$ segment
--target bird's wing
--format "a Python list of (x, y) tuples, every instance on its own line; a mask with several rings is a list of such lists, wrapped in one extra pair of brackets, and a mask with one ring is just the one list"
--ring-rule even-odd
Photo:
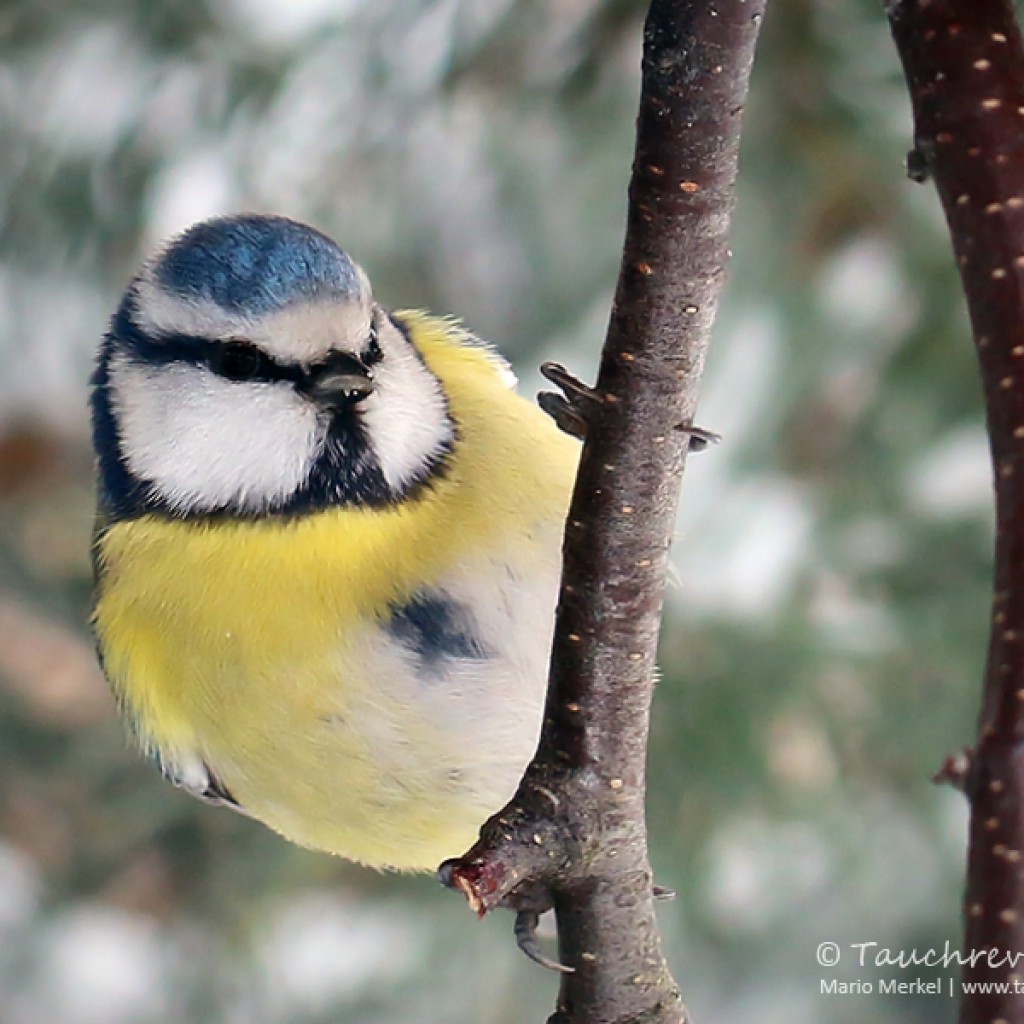
[(207, 804), (227, 807), (245, 816), (249, 815), (211, 768), (197, 755), (183, 757), (171, 758), (157, 752), (157, 760), (161, 773), (173, 785)]
[[(172, 759), (156, 751), (156, 759), (163, 776), (175, 786), (208, 804), (228, 807), (244, 815), (248, 814), (213, 771), (198, 755)], [(98, 504), (94, 522), (91, 551), (94, 573), (97, 585), (94, 591), (94, 597), (99, 594), (104, 573), (104, 566), (99, 554), (102, 539), (109, 527), (116, 521), (101, 498)], [(102, 646), (97, 639), (95, 645), (101, 668), (106, 673)], [(117, 688), (113, 687), (116, 701), (121, 704), (121, 696)]]

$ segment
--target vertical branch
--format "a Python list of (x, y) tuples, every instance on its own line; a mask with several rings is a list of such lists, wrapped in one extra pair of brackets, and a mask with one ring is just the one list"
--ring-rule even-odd
[(736, 177), (741, 118), (764, 0), (653, 0), (645, 26), (642, 91), (623, 260), (596, 389), (560, 378), (587, 436), (567, 527), (562, 588), (552, 659), (552, 673), (540, 746), (513, 801), (485, 825), (479, 841), (462, 859), (444, 865), (444, 876), (481, 913), (498, 906), (530, 911), (555, 905), (562, 959), (574, 972), (564, 976), (557, 1021), (680, 1022), (687, 1014), (662, 954), (654, 910), (644, 814), (646, 746), (665, 576), (700, 375), (728, 259), (727, 238)]
[[(991, 949), (1000, 953), (964, 967), (965, 982), (1009, 982), (1023, 973), (1011, 955), (1024, 955), (1024, 614), (1024, 51), (1011, 0), (891, 0), (887, 9), (914, 105), (917, 162), (934, 176), (947, 219), (968, 305), (981, 369), (995, 478), (996, 512), (995, 595), (978, 739), (966, 780), (971, 806), (964, 954)], [(968, 992), (963, 995), (962, 1022), (1024, 1021), (1024, 986), (1004, 992)]]

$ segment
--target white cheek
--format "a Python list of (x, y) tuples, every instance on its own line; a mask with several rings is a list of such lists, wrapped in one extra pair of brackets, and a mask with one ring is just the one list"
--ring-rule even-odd
[(364, 404), (362, 415), (379, 464), (387, 482), (394, 490), (401, 491), (418, 474), (422, 473), (425, 461), (452, 439), (452, 429), (439, 383), (410, 349), (399, 350), (389, 354), (373, 371), (379, 388)]
[(241, 510), (257, 512), (288, 497), (306, 482), (310, 467), (321, 447), (323, 433), (314, 407), (285, 383), (229, 382), (204, 368), (184, 363), (144, 367), (122, 358), (111, 362), (111, 375), (124, 457), (132, 474), (149, 483), (176, 510), (207, 511), (228, 505)]

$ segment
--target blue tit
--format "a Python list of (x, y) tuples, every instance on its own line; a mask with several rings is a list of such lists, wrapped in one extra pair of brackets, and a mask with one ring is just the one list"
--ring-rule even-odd
[(483, 821), (510, 799), (538, 740), (561, 563), (561, 537), (580, 447), (517, 392), (508, 364), (454, 321), (418, 312), (388, 312), (375, 302), (367, 276), (335, 243), (314, 229), (281, 217), (244, 214), (200, 223), (169, 243), (131, 280), (99, 351), (91, 395), (98, 482), (94, 627), (103, 668), (134, 734), (172, 782), (200, 798), (239, 810), (297, 843), (382, 868), (427, 870), (470, 845)]

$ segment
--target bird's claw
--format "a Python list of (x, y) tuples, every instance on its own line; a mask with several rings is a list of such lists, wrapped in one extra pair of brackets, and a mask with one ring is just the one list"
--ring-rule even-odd
[(554, 419), (555, 423), (562, 431), (579, 440), (584, 441), (587, 435), (587, 421), (565, 397), (552, 392), (540, 392), (537, 397), (538, 403), (542, 410)]
[[(575, 973), (575, 969), (550, 958), (542, 952), (537, 932), (542, 913), (551, 908), (545, 899), (544, 905), (531, 901), (533, 906), (517, 909), (514, 926), (515, 941), (521, 952), (538, 965), (559, 973)], [(677, 895), (676, 890), (655, 884), (651, 887), (654, 899), (658, 901), (673, 901)]]
[(704, 451), (709, 445), (718, 444), (722, 439), (721, 435), (703, 428), (687, 425), (680, 425), (676, 429), (689, 435), (688, 449), (690, 453)]
[(587, 403), (596, 403), (600, 401), (599, 395), (595, 389), (584, 383), (572, 374), (561, 364), (546, 360), (540, 367), (541, 374), (559, 388), (570, 402), (576, 405)]
[(574, 968), (563, 964), (546, 956), (540, 948), (537, 932), (541, 914), (535, 910), (529, 909), (523, 909), (516, 913), (514, 928), (515, 941), (521, 952), (534, 962), (543, 967), (556, 972), (568, 974), (576, 972)]

